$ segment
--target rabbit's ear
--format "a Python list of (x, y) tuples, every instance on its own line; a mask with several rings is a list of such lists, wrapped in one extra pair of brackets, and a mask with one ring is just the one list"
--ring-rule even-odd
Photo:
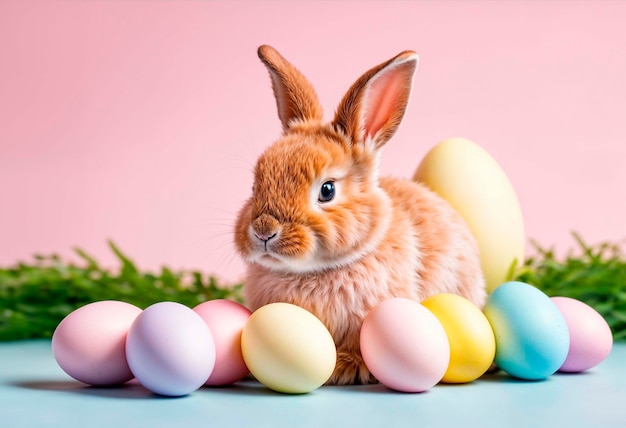
[(258, 56), (268, 69), (271, 77), (273, 89), (277, 104), (278, 114), (283, 126), (283, 131), (287, 132), (292, 124), (296, 122), (307, 121), (321, 122), (323, 115), (323, 111), (314, 88), (304, 75), (283, 57), (271, 46), (264, 45), (258, 48)]
[(406, 110), (411, 90), (413, 78), (418, 62), (418, 55), (412, 51), (405, 51), (390, 60), (371, 69), (361, 76), (352, 86), (344, 97), (337, 110), (333, 125), (340, 129), (350, 137), (353, 143), (373, 143), (374, 147), (378, 148), (385, 144), (394, 134), (399, 126)]

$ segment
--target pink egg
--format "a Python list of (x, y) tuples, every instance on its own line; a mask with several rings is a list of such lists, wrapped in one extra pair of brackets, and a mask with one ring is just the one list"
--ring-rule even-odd
[(563, 314), (570, 334), (570, 345), (567, 358), (558, 371), (565, 372), (582, 372), (599, 364), (610, 354), (613, 342), (612, 334), (609, 326), (602, 316), (590, 306), (576, 299), (565, 297), (552, 297), (551, 299)]
[(127, 363), (125, 351), (125, 343), (128, 331), (132, 323), (142, 311), (136, 306), (120, 301), (101, 301), (86, 305), (72, 312), (61, 321), (55, 330), (52, 340), (52, 352), (59, 366), (69, 375), (79, 381), (93, 385), (112, 385), (124, 383), (132, 379), (133, 375)]
[(206, 382), (206, 385), (215, 386), (232, 384), (244, 378), (249, 372), (242, 355), (241, 344), (241, 333), (251, 314), (247, 308), (236, 302), (223, 299), (219, 299), (205, 302), (195, 307), (194, 311), (200, 315), (209, 327), (213, 335), (216, 351), (215, 365), (212, 373)]
[(417, 302), (403, 298), (395, 298), (380, 303), (366, 317), (362, 326), (360, 340), (361, 350), (365, 364), (375, 377), (382, 383), (392, 389), (404, 392), (420, 392), (428, 390), (440, 381), (447, 370), (450, 358), (450, 347), (446, 333), (442, 325), (433, 313)]

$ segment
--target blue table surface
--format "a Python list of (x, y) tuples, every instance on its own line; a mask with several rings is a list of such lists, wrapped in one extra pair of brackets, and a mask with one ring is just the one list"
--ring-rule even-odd
[(410, 394), (394, 392), (381, 385), (338, 387), (325, 386), (305, 395), (286, 395), (273, 392), (253, 380), (246, 380), (227, 388), (203, 388), (185, 397), (167, 398), (154, 395), (137, 384), (108, 388), (90, 387), (73, 380), (58, 367), (51, 351), (50, 340), (0, 343), (0, 427), (133, 427), (351, 427), (355, 426), (408, 427), (626, 427), (626, 343), (616, 343), (610, 356), (602, 364), (582, 374), (556, 374), (543, 381), (528, 382), (514, 379), (503, 373), (487, 375), (472, 383), (461, 385), (437, 385), (426, 393)]

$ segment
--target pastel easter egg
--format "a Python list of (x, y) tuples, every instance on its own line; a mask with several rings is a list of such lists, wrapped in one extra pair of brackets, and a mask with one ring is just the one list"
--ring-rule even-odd
[(216, 350), (215, 366), (205, 385), (218, 386), (232, 384), (244, 378), (249, 372), (242, 355), (241, 346), (241, 333), (251, 314), (246, 307), (234, 301), (223, 299), (216, 299), (199, 304), (193, 310), (200, 315), (207, 324), (212, 333)]
[(382, 302), (372, 309), (363, 322), (360, 335), (360, 346), (364, 362), (372, 374), (387, 387), (402, 392), (422, 392), (428, 390), (440, 381), (446, 372), (450, 359), (450, 347), (444, 328), (435, 315), (418, 302), (404, 298), (394, 298)]
[(181, 304), (173, 302), (161, 302), (149, 306), (136, 319), (129, 330), (126, 345), (126, 351), (129, 367), (139, 382), (150, 391), (166, 396), (183, 396), (195, 391), (205, 383), (211, 374), (215, 361), (215, 347), (210, 329), (201, 317), (191, 309)]
[(559, 309), (547, 295), (531, 285), (520, 282), (508, 282), (496, 288), (488, 298), (484, 308), (484, 312), (494, 331), (496, 342), (495, 364), (511, 375), (525, 380), (538, 380), (546, 378), (556, 372), (563, 364), (567, 356), (570, 342), (568, 326)]
[(253, 376), (263, 384), (274, 391), (291, 394), (308, 393), (318, 388), (328, 380), (334, 371), (337, 356), (334, 342), (330, 333), (321, 321), (311, 313), (304, 309), (295, 305), (286, 303), (273, 303), (264, 306), (253, 312), (243, 329), (241, 339), (243, 358)]
[(487, 319), (480, 309), (467, 299), (455, 294), (444, 293), (431, 296), (420, 303), (430, 310), (442, 324), (448, 338), (450, 346), (450, 363), (441, 381), (448, 383), (461, 383), (470, 382), (482, 376), (490, 367), (494, 360), (496, 349), (496, 344), (493, 331)]
[(482, 269), (485, 276), (488, 292), (507, 280), (509, 269), (514, 261), (521, 265), (524, 257), (525, 233), (521, 207), (513, 186), (503, 170), (493, 157), (477, 144), (465, 138), (450, 138), (439, 143), (428, 152), (419, 165), (414, 175), (414, 180), (424, 183), (454, 207), (466, 221), (477, 241), (479, 247)]
[(100, 301), (85, 305), (68, 314), (59, 324), (54, 332), (52, 340), (52, 352), (59, 366), (69, 375), (75, 379), (87, 384), (99, 386), (113, 385), (127, 382), (134, 377), (127, 363), (125, 348), (127, 334), (131, 325), (142, 311), (136, 306), (120, 301)]
[(589, 369), (601, 363), (610, 354), (613, 343), (612, 332), (607, 322), (595, 309), (583, 302), (572, 298), (564, 297), (552, 297), (551, 299), (559, 309), (564, 317), (567, 324), (570, 336), (570, 343), (567, 358), (558, 370), (562, 372), (581, 372)]

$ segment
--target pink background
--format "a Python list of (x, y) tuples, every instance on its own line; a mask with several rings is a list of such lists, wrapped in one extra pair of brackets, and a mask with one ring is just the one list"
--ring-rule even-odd
[(500, 162), (516, 188), (523, 207), (528, 237), (564, 250), (574, 245), (569, 231), (578, 230), (589, 242), (626, 239), (626, 2), (549, 2), (533, 1), (359, 2), (77, 1), (60, 2), (0, 1), (0, 265), (28, 259), (36, 252), (69, 254), (78, 245), (110, 265), (114, 260), (105, 243), (109, 237), (146, 269), (166, 264), (175, 268), (197, 268), (229, 279), (238, 277), (243, 267), (230, 244), (234, 216), (251, 187), (251, 170), (257, 155), (281, 132), (268, 77), (255, 52), (262, 42), (274, 45), (313, 81), (329, 117), (347, 87), (365, 70), (405, 49), (417, 50), (421, 58), (412, 99), (403, 126), (384, 152), (383, 172), (410, 177), (424, 153), (437, 142), (451, 136), (466, 136), (483, 146)]

